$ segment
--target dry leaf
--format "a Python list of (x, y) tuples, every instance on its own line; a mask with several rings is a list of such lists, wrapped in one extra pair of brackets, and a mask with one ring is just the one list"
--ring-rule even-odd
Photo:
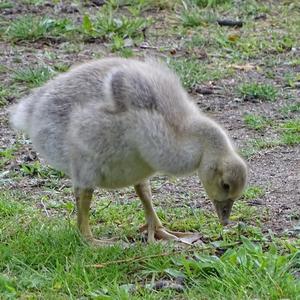
[(242, 65), (233, 64), (228, 66), (238, 70), (247, 71), (253, 70), (255, 67), (255, 66), (251, 64), (248, 64)]
[(190, 234), (180, 238), (179, 239), (178, 241), (183, 243), (185, 244), (192, 245), (196, 243), (200, 242), (202, 243), (200, 234), (196, 233), (192, 233)]
[(236, 42), (240, 37), (240, 35), (238, 34), (229, 34), (228, 36), (228, 40), (232, 42)]

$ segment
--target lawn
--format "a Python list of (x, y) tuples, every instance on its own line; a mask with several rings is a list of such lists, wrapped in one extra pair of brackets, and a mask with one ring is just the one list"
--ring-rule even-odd
[[(300, 116), (300, 5), (296, 0), (275, 1), (201, 0), (131, 0), (89, 1), (5, 0), (0, 3), (0, 299), (300, 299), (300, 195), (299, 190)], [(48, 166), (35, 151), (27, 137), (16, 133), (9, 127), (7, 107), (57, 74), (67, 71), (74, 64), (107, 56), (140, 57), (156, 56), (166, 62), (180, 77), (184, 86), (202, 111), (216, 120), (226, 129), (249, 166), (249, 183), (241, 199), (235, 203), (231, 217), (232, 225), (222, 227), (196, 176), (169, 178), (163, 175), (151, 179), (155, 208), (164, 225), (172, 230), (200, 232), (202, 242), (192, 245), (158, 242), (149, 246), (137, 229), (145, 222), (142, 206), (132, 187), (116, 191), (96, 190), (91, 213), (91, 225), (95, 236), (116, 237), (128, 244), (125, 248), (119, 244), (106, 248), (95, 248), (85, 243), (77, 232), (75, 219), (76, 213), (70, 180), (62, 173)], [(236, 26), (223, 26), (224, 20), (237, 21)]]

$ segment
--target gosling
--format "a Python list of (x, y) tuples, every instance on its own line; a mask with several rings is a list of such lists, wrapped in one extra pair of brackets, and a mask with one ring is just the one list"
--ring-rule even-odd
[(226, 132), (214, 121), (203, 114), (193, 102), (182, 86), (177, 76), (163, 64), (153, 60), (143, 61), (119, 58), (107, 58), (79, 65), (50, 81), (14, 106), (10, 110), (12, 126), (27, 133), (36, 149), (53, 167), (64, 172), (71, 177), (76, 201), (78, 226), (81, 233), (86, 240), (98, 245), (110, 244), (111, 240), (94, 240), (89, 224), (89, 213), (93, 191), (96, 187), (115, 189), (133, 185), (143, 205), (147, 224), (141, 227), (147, 234), (148, 243), (157, 239), (178, 240), (186, 233), (174, 232), (164, 228), (153, 207), (149, 178), (155, 174), (160, 173), (175, 176), (183, 176), (197, 171), (200, 179), (209, 198), (213, 203), (221, 223), (227, 225), (234, 201), (242, 194), (247, 180), (247, 166), (238, 154)]

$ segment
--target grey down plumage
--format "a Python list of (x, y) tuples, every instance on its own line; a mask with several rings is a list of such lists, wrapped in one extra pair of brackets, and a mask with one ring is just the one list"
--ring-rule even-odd
[[(226, 132), (214, 121), (203, 114), (194, 103), (183, 88), (178, 77), (163, 64), (153, 60), (146, 62), (130, 59), (108, 58), (86, 63), (75, 67), (66, 73), (59, 75), (33, 92), (11, 108), (11, 122), (14, 127), (27, 133), (37, 151), (53, 166), (71, 176), (77, 198), (85, 191), (92, 191), (95, 187), (110, 188), (119, 188), (131, 185), (138, 186), (145, 183), (154, 174), (161, 173), (179, 176), (197, 171), (208, 196), (214, 203), (221, 221), (226, 223), (234, 200), (239, 197), (245, 186), (247, 175), (246, 165), (237, 153)], [(146, 216), (150, 213), (145, 206)]]

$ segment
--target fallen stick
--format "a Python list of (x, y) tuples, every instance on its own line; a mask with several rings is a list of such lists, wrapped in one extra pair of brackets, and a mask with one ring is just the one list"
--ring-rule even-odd
[[(149, 259), (168, 256), (175, 254), (179, 254), (183, 252), (182, 248), (171, 252), (165, 252), (158, 254), (151, 255), (145, 256), (138, 256), (126, 259), (123, 259), (105, 262), (106, 263), (87, 265), (86, 267), (96, 268), (98, 269), (106, 267), (114, 264), (129, 263), (148, 260)], [(195, 251), (195, 250), (202, 251), (211, 250), (221, 248), (230, 248), (237, 245), (241, 245), (243, 241), (238, 241), (233, 243), (225, 245), (221, 247), (207, 246), (209, 247), (196, 248), (188, 249), (188, 252), (192, 250)], [(262, 242), (258, 240), (254, 240), (256, 241), (251, 241), (254, 242)]]
[[(126, 259), (123, 259), (112, 261), (107, 262), (100, 264), (87, 265), (87, 267), (99, 268), (103, 268), (107, 266), (115, 264), (126, 263), (137, 262), (142, 260), (146, 260), (154, 258), (168, 256), (172, 254), (174, 254), (174, 252), (165, 252), (160, 254), (145, 256), (139, 256)], [(176, 254), (176, 251), (175, 252)]]
[(227, 26), (238, 27), (242, 27), (244, 23), (243, 21), (234, 20), (224, 19), (223, 20), (219, 19), (218, 18), (217, 23), (221, 26)]

